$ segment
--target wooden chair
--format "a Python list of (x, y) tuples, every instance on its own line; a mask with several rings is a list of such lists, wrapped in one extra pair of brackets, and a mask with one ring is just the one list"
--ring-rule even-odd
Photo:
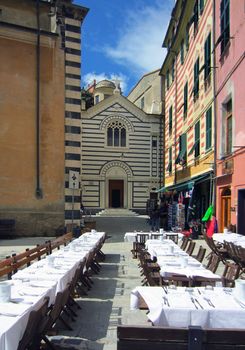
[(37, 310), (33, 310), (30, 312), (26, 328), (23, 336), (19, 343), (17, 350), (19, 350), (34, 349), (32, 350), (38, 349), (41, 341), (41, 335), (39, 326), (41, 322), (42, 323), (46, 316), (48, 312), (48, 307), (49, 299), (47, 296), (43, 301), (40, 306)]
[(151, 239), (160, 239), (162, 236), (162, 234), (158, 233), (152, 233), (151, 235)]
[(198, 251), (197, 255), (192, 255), (193, 257), (194, 258), (198, 261), (202, 263), (204, 259), (206, 253), (206, 249), (204, 247), (200, 246)]
[(221, 278), (223, 287), (234, 287), (235, 285), (235, 281), (239, 276), (240, 269), (239, 265), (238, 265), (234, 263), (228, 263), (228, 261), (225, 265), (223, 273)]
[(220, 259), (224, 264), (229, 257), (229, 256), (226, 249), (220, 244), (215, 244), (213, 238), (208, 237), (205, 233), (204, 238), (207, 244), (213, 253), (214, 253), (219, 256)]
[(158, 350), (205, 350), (203, 349), (212, 350), (232, 350), (236, 349), (243, 350), (245, 349), (245, 344), (244, 329), (203, 329), (197, 326), (190, 326), (186, 328), (139, 326), (122, 325), (117, 327), (117, 350), (147, 350), (151, 349)]
[(190, 240), (190, 238), (186, 236), (184, 236), (182, 240), (182, 242), (180, 246), (180, 247), (182, 250), (186, 250), (188, 243)]
[(166, 239), (170, 239), (176, 244), (178, 244), (178, 234), (166, 234)]
[(186, 253), (191, 256), (195, 248), (196, 242), (195, 242), (191, 240), (190, 242), (189, 240), (188, 248), (187, 246)]

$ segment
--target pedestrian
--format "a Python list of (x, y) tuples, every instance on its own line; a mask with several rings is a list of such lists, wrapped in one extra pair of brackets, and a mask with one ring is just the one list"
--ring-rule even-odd
[(160, 217), (159, 208), (157, 204), (156, 204), (154, 208), (153, 209), (150, 214), (150, 219), (151, 229), (154, 233), (154, 231), (158, 231), (159, 229), (159, 221)]
[(167, 221), (168, 207), (168, 203), (166, 199), (165, 201), (161, 202), (160, 209), (159, 208), (160, 224), (160, 228), (164, 228), (162, 229), (167, 230)]

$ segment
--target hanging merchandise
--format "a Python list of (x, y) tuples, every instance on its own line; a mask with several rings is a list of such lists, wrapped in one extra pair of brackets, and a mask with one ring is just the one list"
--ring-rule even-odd
[(202, 222), (206, 222), (210, 220), (212, 217), (214, 210), (214, 206), (212, 205), (210, 205), (205, 213), (205, 214), (202, 219)]

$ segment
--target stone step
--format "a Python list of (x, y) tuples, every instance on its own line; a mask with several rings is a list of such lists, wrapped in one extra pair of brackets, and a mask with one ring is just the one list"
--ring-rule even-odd
[(96, 216), (116, 217), (134, 217), (139, 215), (131, 210), (120, 208), (108, 208), (110, 209), (105, 209), (96, 214)]

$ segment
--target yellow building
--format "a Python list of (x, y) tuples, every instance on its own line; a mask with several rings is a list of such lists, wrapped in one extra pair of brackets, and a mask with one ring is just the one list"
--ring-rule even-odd
[(212, 185), (213, 163), (214, 158), (213, 151), (214, 143), (213, 139), (214, 117), (213, 98), (214, 94), (213, 83), (213, 59), (212, 55), (213, 41), (213, 5), (211, 0), (195, 0), (185, 1), (177, 0), (173, 9), (166, 35), (164, 39), (163, 46), (167, 48), (167, 54), (161, 69), (160, 74), (164, 76), (165, 83), (164, 88), (165, 111), (164, 115), (165, 135), (165, 182), (163, 190), (173, 193), (176, 201), (182, 201), (186, 204), (185, 221), (191, 225), (195, 225), (196, 230), (200, 230), (200, 221), (208, 206), (212, 201)]
[[(0, 18), (0, 74), (1, 80), (0, 95), (1, 102), (0, 121), (1, 125), (0, 132), (0, 218), (16, 220), (16, 235), (54, 235), (68, 222), (72, 220), (76, 223), (80, 223), (80, 189), (69, 189), (69, 171), (77, 171), (80, 178), (80, 155), (81, 151), (80, 142), (81, 125), (80, 107), (81, 103), (80, 92), (80, 59), (81, 55), (80, 42), (81, 23), (88, 10), (80, 6), (73, 5), (72, 1), (16, 0), (0, 0), (1, 11)], [(71, 212), (72, 194), (75, 198), (73, 216)]]

